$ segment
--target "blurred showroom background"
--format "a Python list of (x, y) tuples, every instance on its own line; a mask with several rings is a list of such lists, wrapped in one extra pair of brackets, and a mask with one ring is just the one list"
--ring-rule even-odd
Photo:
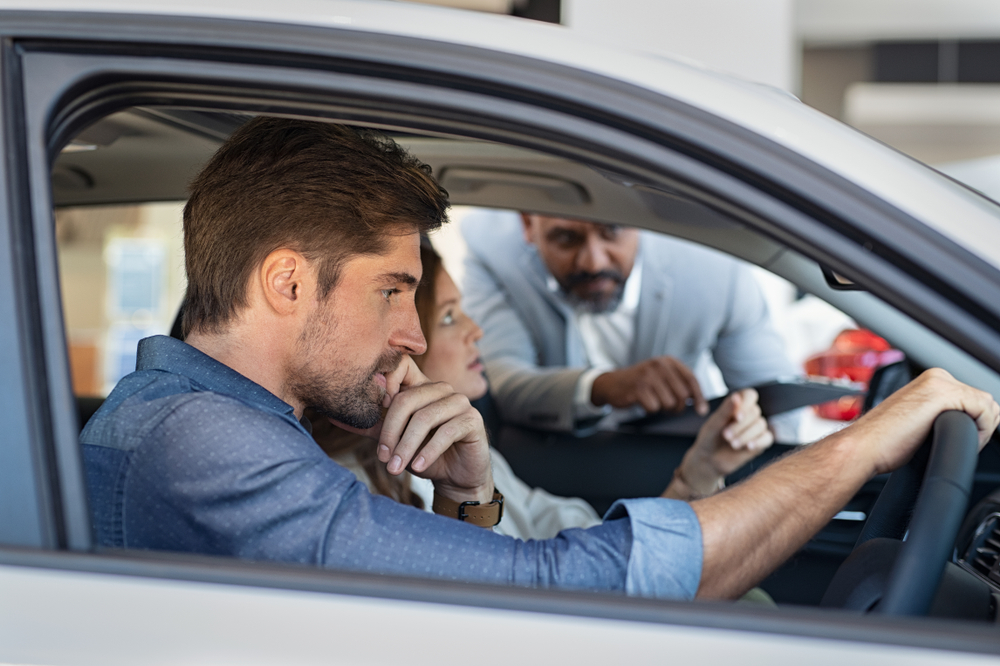
[[(1000, 200), (1000, 0), (539, 0), (413, 0), (560, 24), (589, 38), (626, 48), (695, 61), (707, 67), (786, 90), (811, 106)], [(133, 366), (135, 342), (146, 335), (167, 332), (184, 289), (178, 204), (56, 211), (70, 352), (78, 394), (104, 394)], [(838, 332), (854, 325), (847, 317), (763, 270), (757, 273), (794, 361), (828, 348)], [(435, 240), (459, 280), (463, 250), (456, 231), (466, 211), (458, 208), (452, 217), (458, 223)], [(84, 293), (103, 293), (103, 307), (84, 307)]]

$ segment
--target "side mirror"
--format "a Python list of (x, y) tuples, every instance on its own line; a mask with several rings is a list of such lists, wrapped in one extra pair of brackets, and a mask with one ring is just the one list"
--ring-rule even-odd
[(839, 291), (865, 291), (864, 287), (859, 285), (851, 280), (837, 273), (830, 269), (821, 266), (821, 270), (828, 286), (832, 289)]

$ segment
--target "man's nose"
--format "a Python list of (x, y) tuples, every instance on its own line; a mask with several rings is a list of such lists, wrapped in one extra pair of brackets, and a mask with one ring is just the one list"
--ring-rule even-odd
[(611, 264), (609, 255), (604, 242), (595, 234), (591, 234), (580, 249), (577, 255), (577, 270), (591, 273), (595, 273), (609, 268)]
[(414, 306), (405, 314), (400, 322), (394, 328), (389, 340), (390, 346), (404, 353), (411, 355), (421, 355), (427, 351), (427, 343), (420, 326), (419, 316)]

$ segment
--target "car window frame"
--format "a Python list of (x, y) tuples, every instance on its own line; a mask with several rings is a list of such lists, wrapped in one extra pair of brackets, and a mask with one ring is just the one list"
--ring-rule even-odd
[[(336, 572), (274, 572), (273, 566), (232, 563), (239, 574), (228, 573), (181, 556), (160, 554), (137, 558), (130, 554), (84, 554), (91, 550), (79, 453), (59, 303), (48, 174), (55, 152), (71, 133), (92, 118), (123, 102), (123, 97), (112, 103), (93, 92), (99, 82), (106, 83), (116, 75), (134, 83), (127, 71), (136, 69), (137, 57), (121, 46), (122, 55), (98, 55), (106, 62), (83, 78), (81, 52), (116, 51), (105, 44), (27, 41), (11, 46), (10, 58), (31, 60), (33, 54), (49, 54), (52, 76), (43, 77), (37, 68), (33, 77), (16, 81), (27, 93), (21, 109), (7, 96), (4, 104), (15, 104), (15, 113), (26, 113), (24, 152), (30, 167), (30, 182), (10, 191), (22, 207), (8, 221), (35, 240), (34, 251), (21, 269), (35, 275), (36, 317), (45, 352), (29, 342), (22, 343), (43, 359), (42, 368), (33, 368), (33, 375), (44, 381), (44, 389), (26, 390), (24, 396), (45, 396), (48, 428), (38, 426), (31, 440), (33, 451), (51, 451), (38, 475), (55, 480), (63, 505), (62, 513), (51, 509), (50, 522), (75, 538), (52, 539), (44, 546), (76, 552), (56, 555), (46, 561), (55, 567), (101, 568), (130, 575), (154, 575), (183, 580), (200, 579), (261, 586), (295, 587), (297, 579), (308, 589), (322, 589), (325, 580), (331, 592), (367, 595), (378, 585), (368, 580), (357, 589)], [(705, 178), (715, 177), (717, 189), (763, 216), (754, 221), (770, 234), (791, 244), (796, 240), (789, 230), (810, 227), (829, 238), (832, 261), (847, 266), (845, 274), (860, 272), (848, 262), (856, 248), (825, 225), (823, 215), (812, 217), (762, 188), (677, 151), (669, 142), (599, 124), (607, 120), (589, 113), (575, 117), (528, 97), (440, 86), (442, 97), (420, 108), (425, 130), (436, 131), (455, 126), (456, 100), (476, 98), (479, 125), (463, 120), (471, 135), (483, 138), (503, 138), (528, 147), (544, 147), (567, 156), (581, 156), (584, 144), (556, 143), (542, 135), (560, 123), (567, 134), (566, 118), (574, 118), (578, 134), (596, 142), (595, 130), (603, 130), (605, 143), (616, 146), (618, 157), (606, 154), (600, 162), (609, 167), (622, 169), (622, 155), (639, 155), (657, 167), (644, 175), (655, 177), (658, 169)], [(777, 612), (773, 622), (750, 617), (738, 608), (720, 613), (714, 608), (690, 621), (690, 605), (659, 602), (625, 603), (598, 598), (585, 603), (578, 594), (499, 590), (483, 586), (461, 586), (460, 595), (470, 591), (465, 602), (421, 580), (412, 593), (420, 600), (514, 608), (575, 615), (593, 612), (596, 616), (710, 626), (744, 626), (759, 631), (857, 639), (862, 633), (873, 642), (911, 644), (923, 633), (894, 621), (869, 623), (841, 622), (840, 616), (822, 615), (830, 620), (825, 630), (814, 622), (798, 621), (794, 612)], [(354, 112), (359, 120), (385, 116), (385, 104), (394, 100), (397, 106), (414, 105), (414, 84), (349, 67), (349, 73), (292, 68), (287, 61), (272, 54), (232, 53), (222, 49), (186, 49), (161, 45), (141, 59), (160, 84), (178, 85), (188, 77), (206, 82), (212, 68), (243, 71), (241, 86), (252, 77), (259, 89), (279, 82), (273, 72), (262, 76), (264, 64), (294, 75), (302, 89), (334, 90), (343, 97), (350, 81), (368, 89), (352, 92), (378, 108), (366, 112), (362, 104)], [(932, 293), (927, 286), (910, 279), (884, 259), (877, 259), (865, 277), (891, 276), (903, 281), (910, 291)], [(499, 122), (497, 105), (506, 110), (532, 111), (529, 117), (505, 116), (506, 124)], [(982, 633), (972, 630), (963, 644), (979, 652)], [(180, 72), (175, 66), (186, 57), (199, 70)], [(85, 102), (76, 113), (62, 113), (68, 102)], [(154, 98), (167, 99), (163, 88), (149, 93)], [(274, 108), (275, 100), (261, 100), (260, 108)], [(389, 597), (400, 598), (398, 586), (393, 582)], [(405, 61), (412, 69), (414, 54), (408, 50)], [(10, 146), (15, 140), (9, 129), (4, 136)], [(18, 558), (5, 551), (5, 561), (14, 562)], [(1000, 359), (1000, 346), (994, 336), (995, 351)], [(192, 25), (204, 30), (204, 23), (195, 20)], [(301, 99), (288, 108), (303, 108)], [(642, 177), (641, 169), (632, 165), (633, 172)], [(658, 163), (650, 158), (650, 151), (657, 153)], [(293, 83), (283, 76), (284, 89)], [(524, 123), (515, 132), (514, 120)], [(241, 101), (240, 108), (256, 108)], [(726, 205), (724, 198), (713, 205)], [(877, 627), (866, 635), (863, 629)]]
[(46, 402), (46, 388), (39, 378), (44, 376), (44, 357), (33, 343), (41, 334), (41, 322), (31, 304), (38, 301), (35, 277), (33, 236), (20, 222), (30, 217), (26, 196), (27, 178), (19, 166), (26, 162), (24, 120), (20, 104), (19, 58), (8, 43), (0, 45), (0, 111), (5, 159), (0, 162), (0, 233), (0, 277), (10, 288), (0, 291), (0, 321), (9, 322), (0, 328), (0, 366), (5, 368), (7, 376), (0, 386), (0, 397), (5, 407), (0, 417), (4, 445), (0, 449), (0, 539), (4, 543), (24, 547), (47, 548), (59, 545), (58, 520), (51, 500), (55, 491), (47, 472), (51, 467), (51, 455), (43, 444), (49, 441), (44, 410), (38, 408)]

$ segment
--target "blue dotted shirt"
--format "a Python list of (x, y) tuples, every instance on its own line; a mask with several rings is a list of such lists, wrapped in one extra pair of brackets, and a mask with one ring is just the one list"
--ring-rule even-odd
[(294, 416), (293, 408), (257, 384), (185, 343), (161, 335), (140, 341), (136, 372), (124, 377), (80, 435), (97, 541), (111, 547), (182, 551), (252, 559), (304, 563), (333, 568), (523, 586), (596, 589), (653, 597), (692, 598), (700, 580), (702, 550), (700, 525), (687, 503), (660, 499), (622, 500), (610, 509), (603, 524), (589, 529), (567, 529), (551, 540), (524, 542), (370, 494), (353, 474), (328, 458)]

